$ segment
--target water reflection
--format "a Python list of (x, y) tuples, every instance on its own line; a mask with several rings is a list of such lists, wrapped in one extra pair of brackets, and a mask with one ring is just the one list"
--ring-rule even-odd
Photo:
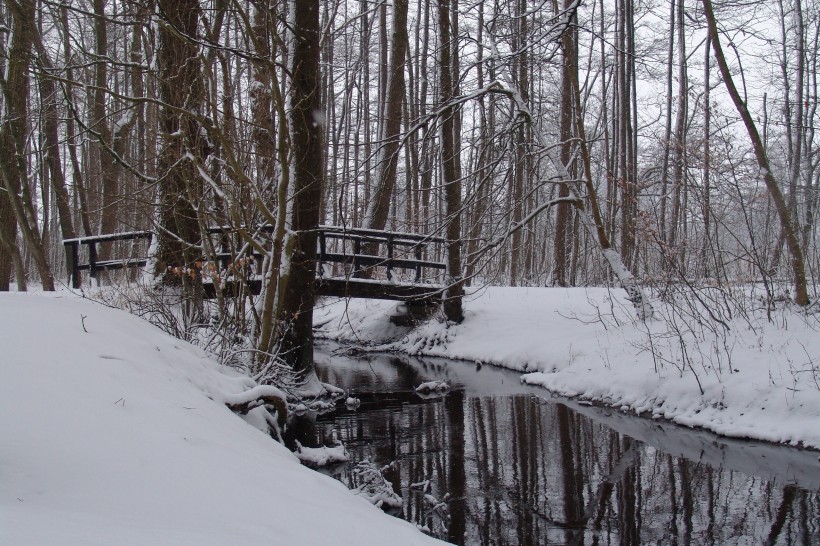
[[(399, 515), (447, 541), (459, 544), (820, 544), (820, 462), (816, 453), (730, 440), (600, 409), (544, 400), (545, 392), (520, 385), (517, 375), (490, 368), (478, 370), (464, 363), (378, 356), (370, 358), (324, 357), (318, 370), (322, 379), (353, 390), (363, 403), (356, 411), (341, 409), (332, 414), (302, 420), (293, 431), (306, 446), (322, 444), (334, 429), (356, 460), (368, 459), (385, 470), (384, 474), (404, 501)], [(446, 397), (425, 400), (412, 393), (413, 386), (433, 379), (447, 379), (454, 387)], [(349, 465), (331, 471), (345, 484), (353, 484)]]

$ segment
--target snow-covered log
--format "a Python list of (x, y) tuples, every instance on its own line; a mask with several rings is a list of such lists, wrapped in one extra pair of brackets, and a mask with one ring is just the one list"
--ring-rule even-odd
[(347, 462), (351, 459), (345, 447), (341, 442), (337, 445), (332, 447), (324, 446), (316, 448), (304, 447), (297, 441), (297, 449), (295, 452), (296, 457), (305, 464), (315, 467), (321, 467), (337, 463)]
[(235, 394), (226, 394), (222, 397), (227, 407), (236, 413), (244, 415), (258, 407), (268, 405), (273, 406), (276, 410), (277, 418), (277, 422), (280, 428), (284, 423), (287, 416), (287, 405), (285, 393), (276, 387), (269, 385), (259, 385), (241, 393)]
[(445, 381), (430, 381), (421, 384), (415, 388), (415, 392), (423, 394), (432, 393), (441, 393), (449, 391), (450, 385)]

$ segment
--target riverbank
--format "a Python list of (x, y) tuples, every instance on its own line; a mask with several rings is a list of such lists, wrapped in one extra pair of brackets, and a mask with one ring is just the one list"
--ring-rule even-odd
[(237, 376), (195, 347), (169, 336), (139, 318), (63, 292), (55, 294), (0, 293), (0, 524), (0, 543), (20, 545), (65, 544), (109, 545), (182, 544), (212, 545), (239, 544), (332, 544), (341, 541), (353, 544), (438, 544), (408, 523), (386, 515), (335, 480), (301, 466), (295, 456), (269, 436), (229, 411), (224, 402), (253, 386), (249, 379)]
[(374, 350), (454, 358), (501, 366), (522, 372), (522, 380), (561, 395), (668, 420), (681, 425), (702, 428), (728, 437), (751, 438), (820, 450), (820, 317), (785, 304), (768, 311), (753, 293), (705, 291), (670, 299), (674, 303), (653, 302), (657, 318), (645, 324), (637, 321), (621, 290), (598, 288), (526, 288), (490, 287), (474, 291), (464, 299), (465, 319), (461, 324), (449, 324), (440, 316), (434, 316), (413, 328), (397, 327), (388, 318), (396, 313), (396, 302), (365, 300), (323, 300), (313, 318), (320, 336)]

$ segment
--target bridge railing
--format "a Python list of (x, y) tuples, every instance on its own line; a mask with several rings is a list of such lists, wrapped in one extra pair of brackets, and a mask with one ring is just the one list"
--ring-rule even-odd
[[(134, 231), (123, 233), (89, 236), (67, 239), (63, 241), (69, 259), (71, 270), (70, 284), (75, 289), (81, 287), (81, 271), (88, 271), (91, 278), (96, 278), (99, 272), (137, 267), (144, 267), (149, 261), (147, 251), (154, 235), (152, 231)], [(118, 259), (112, 259), (100, 260), (98, 250), (99, 244), (129, 240), (148, 240), (147, 244), (143, 255)], [(87, 261), (81, 262), (82, 246), (87, 247)]]
[[(382, 267), (389, 283), (396, 280), (395, 270), (411, 271), (413, 283), (433, 280), (426, 276), (424, 270), (429, 269), (440, 273), (446, 270), (446, 264), (435, 256), (444, 256), (446, 242), (444, 238), (407, 233), (323, 225), (317, 228), (317, 249), (318, 275), (324, 275), (323, 264), (339, 264), (345, 268), (345, 276), (355, 275), (365, 270), (376, 271)], [(63, 240), (71, 265), (70, 283), (73, 288), (81, 288), (82, 271), (89, 271), (90, 277), (97, 278), (98, 272), (141, 267), (145, 267), (149, 261), (148, 250), (155, 232), (145, 230), (74, 238)], [(260, 271), (263, 255), (254, 247), (249, 247), (240, 239), (236, 230), (217, 226), (208, 229), (215, 251), (211, 257), (219, 264), (219, 269), (223, 271), (240, 256), (256, 261), (256, 271)], [(145, 240), (144, 249), (132, 248), (132, 257), (99, 260), (98, 244), (130, 240), (137, 241)], [(260, 225), (255, 230), (270, 233), (274, 228), (269, 225)], [(243, 253), (237, 251), (244, 247)]]
[[(82, 283), (82, 271), (89, 271), (89, 276), (96, 279), (100, 272), (123, 269), (145, 267), (149, 260), (148, 252), (155, 233), (148, 230), (78, 237), (64, 240), (63, 243), (70, 262), (70, 283), (73, 288), (80, 288)], [(231, 240), (231, 235), (235, 235), (235, 231), (222, 227), (213, 227), (208, 230), (210, 236), (221, 235), (214, 245), (216, 251), (214, 257), (223, 270), (234, 261), (236, 254), (232, 249), (236, 247), (236, 241)], [(134, 241), (144, 240), (148, 241), (143, 247), (134, 249), (138, 255), (124, 258), (108, 259), (103, 260), (99, 258), (99, 245), (103, 244), (129, 240)], [(260, 257), (257, 251), (255, 257)]]
[(319, 274), (323, 273), (322, 264), (327, 263), (348, 265), (345, 274), (355, 276), (361, 272), (375, 268), (384, 268), (388, 280), (395, 280), (395, 269), (414, 271), (413, 282), (422, 282), (424, 268), (440, 271), (446, 270), (446, 263), (427, 256), (438, 245), (442, 245), (438, 253), (443, 256), (443, 246), (447, 241), (442, 238), (407, 233), (355, 228), (343, 228), (336, 226), (320, 226), (318, 230), (318, 250)]

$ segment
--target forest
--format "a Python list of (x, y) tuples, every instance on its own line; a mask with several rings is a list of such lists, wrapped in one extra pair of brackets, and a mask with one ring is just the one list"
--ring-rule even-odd
[[(147, 256), (152, 289), (141, 294), (141, 303), (166, 330), (191, 340), (204, 322), (213, 325), (205, 346), (249, 358), (248, 367), (259, 381), (310, 368), (318, 225), (440, 236), (448, 242), (435, 258), (447, 264), (441, 278), (447, 319), (462, 320), (461, 294), (472, 286), (623, 286), (639, 320), (652, 319), (648, 294), (756, 285), (765, 306), (787, 301), (805, 308), (815, 297), (818, 270), (817, 217), (820, 156), (817, 146), (820, 7), (814, 0), (718, 2), (695, 0), (322, 0), (5, 0), (0, 7), (0, 291), (40, 284), (46, 292), (67, 283), (74, 259), (62, 242), (95, 235), (152, 231), (157, 237), (101, 242), (95, 250), (101, 263)], [(116, 285), (141, 279), (133, 268), (103, 272), (96, 281)], [(202, 284), (214, 284), (216, 304), (204, 301)], [(258, 295), (247, 288), (251, 276), (262, 280)], [(167, 312), (166, 297), (175, 297), (183, 305)]]

